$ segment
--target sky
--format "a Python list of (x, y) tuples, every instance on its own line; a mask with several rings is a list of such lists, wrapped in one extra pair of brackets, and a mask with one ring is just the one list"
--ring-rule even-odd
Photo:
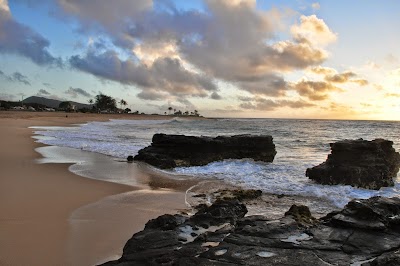
[(400, 15), (400, 1), (392, 0), (334, 0), (309, 1), (305, 0), (278, 1), (260, 0), (95, 0), (0, 0), (0, 99), (18, 101), (30, 96), (36, 96), (87, 103), (98, 94), (102, 93), (127, 102), (130, 109), (148, 113), (168, 113), (168, 107), (185, 112), (198, 110), (201, 115), (213, 117), (284, 118), (394, 120), (400, 120)]

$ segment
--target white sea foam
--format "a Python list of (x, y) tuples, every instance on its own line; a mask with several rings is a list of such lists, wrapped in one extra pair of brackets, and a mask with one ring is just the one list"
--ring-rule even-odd
[(35, 127), (36, 133), (40, 135), (38, 141), (46, 144), (79, 149), (100, 153), (119, 158), (125, 158), (129, 155), (135, 155), (140, 149), (150, 145), (152, 136), (156, 133), (215, 136), (220, 135), (247, 134), (263, 134), (272, 135), (278, 152), (273, 163), (255, 162), (251, 160), (228, 160), (220, 162), (216, 162), (200, 167), (178, 168), (168, 174), (182, 174), (200, 178), (215, 178), (247, 188), (255, 188), (271, 193), (291, 195), (314, 196), (330, 200), (339, 207), (344, 206), (352, 198), (367, 198), (378, 195), (391, 197), (400, 195), (400, 185), (397, 181), (393, 188), (383, 188), (378, 191), (359, 189), (348, 186), (325, 186), (315, 184), (305, 177), (305, 170), (324, 161), (329, 153), (329, 143), (342, 139), (349, 139), (362, 138), (366, 139), (383, 138), (393, 140), (395, 149), (400, 150), (400, 140), (397, 134), (400, 130), (400, 122), (337, 121), (256, 119), (189, 120), (178, 118), (169, 120), (111, 120), (107, 122), (93, 122), (73, 127)]

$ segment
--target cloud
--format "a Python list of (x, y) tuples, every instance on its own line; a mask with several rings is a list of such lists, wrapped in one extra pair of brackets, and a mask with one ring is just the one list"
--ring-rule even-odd
[[(143, 90), (153, 89), (147, 93), (138, 94), (147, 99), (160, 98), (160, 93), (154, 93), (158, 90), (166, 92), (174, 96), (191, 93), (196, 97), (210, 96), (216, 89), (212, 83), (213, 78), (232, 83), (238, 88), (254, 94), (279, 97), (285, 94), (287, 84), (283, 77), (284, 73), (320, 64), (328, 57), (328, 52), (314, 44), (322, 42), (326, 45), (337, 37), (323, 21), (315, 16), (301, 17), (301, 22), (293, 27), (294, 39), (276, 41), (276, 31), (281, 29), (284, 14), (275, 9), (268, 11), (258, 10), (255, 0), (241, 1), (225, 1), (208, 0), (204, 2), (204, 11), (191, 10), (187, 11), (176, 8), (172, 2), (140, 0), (137, 5), (129, 1), (110, 2), (104, 0), (102, 5), (93, 6), (92, 2), (58, 0), (59, 6), (67, 16), (73, 16), (79, 19), (83, 28), (96, 28), (96, 24), (100, 25), (109, 36), (115, 48), (94, 47), (86, 54), (71, 57), (70, 63), (75, 68), (102, 78), (136, 86)], [(160, 78), (151, 75), (165, 58), (179, 62), (179, 76), (183, 75), (192, 80), (184, 85), (171, 79), (177, 75), (168, 75), (164, 69)], [(122, 59), (115, 51), (120, 48), (132, 54), (132, 58)], [(97, 6), (102, 6), (102, 10), (97, 11)]]
[(374, 88), (379, 91), (382, 91), (384, 88), (382, 85), (378, 84), (373, 84)]
[(391, 64), (396, 64), (400, 61), (399, 58), (398, 58), (394, 55), (390, 53), (385, 57), (385, 61)]
[(213, 92), (210, 96), (211, 99), (216, 100), (221, 100), (222, 98), (217, 92)]
[(350, 80), (350, 82), (356, 83), (360, 85), (361, 86), (365, 86), (369, 84), (368, 80), (364, 79), (353, 79), (355, 80)]
[(80, 88), (75, 88), (69, 87), (69, 89), (64, 93), (69, 95), (73, 98), (77, 98), (80, 95), (86, 97), (92, 97), (92, 95), (86, 91)]
[(364, 66), (364, 67), (369, 68), (374, 70), (378, 70), (382, 68), (383, 67), (375, 62), (371, 61), (367, 61), (365, 65)]
[(217, 90), (213, 80), (206, 76), (189, 71), (183, 67), (181, 61), (177, 59), (167, 58), (159, 58), (150, 66), (136, 62), (134, 59), (121, 60), (116, 52), (112, 51), (108, 51), (98, 54), (93, 51), (89, 51), (84, 57), (74, 56), (70, 58), (70, 64), (75, 68), (94, 75), (98, 77), (116, 81), (125, 84), (138, 86), (144, 91), (137, 96), (146, 99), (159, 99), (161, 94), (166, 92), (171, 96), (189, 96), (206, 97), (209, 93)]
[(29, 85), (30, 87), (31, 84), (28, 80), (27, 76), (24, 75), (19, 72), (14, 72), (12, 75), (11, 80), (14, 81), (22, 83), (26, 85)]
[(359, 76), (355, 73), (350, 71), (346, 72), (345, 72), (338, 74), (325, 76), (325, 80), (329, 82), (338, 83), (344, 83), (351, 82), (359, 84), (360, 86), (364, 86), (368, 84), (368, 81), (364, 79), (354, 79), (352, 78)]
[(353, 107), (338, 103), (331, 102), (331, 103), (326, 106), (321, 107), (321, 109), (327, 110), (334, 113), (336, 117), (346, 117), (349, 115), (356, 115), (357, 113), (354, 109)]
[[(0, 100), (7, 101), (14, 101), (16, 97), (14, 97), (16, 96), (11, 94), (5, 93), (0, 93)], [(0, 1), (0, 7), (1, 5), (1, 0)]]
[(308, 71), (319, 75), (333, 75), (337, 73), (337, 71), (335, 69), (327, 67), (318, 66), (316, 67), (312, 67), (308, 69)]
[(296, 91), (301, 96), (307, 97), (309, 99), (315, 101), (319, 101), (326, 100), (329, 96), (329, 92), (336, 91), (341, 91), (343, 90), (335, 86), (328, 82), (320, 81), (313, 81), (303, 80), (299, 82), (292, 84), (292, 89)]
[(0, 77), (1, 77), (5, 79), (10, 82), (17, 82), (25, 84), (23, 85), (27, 85), (31, 86), (31, 82), (30, 84), (28, 77), (24, 75), (19, 72), (15, 72), (11, 75), (6, 75), (4, 72), (0, 71)]
[(320, 19), (315, 15), (307, 16), (302, 15), (300, 18), (300, 24), (293, 25), (291, 28), (291, 33), (295, 39), (301, 42), (310, 42), (316, 45), (325, 46), (337, 40), (337, 34), (331, 31), (324, 21)]
[(44, 89), (40, 89), (36, 95), (36, 96), (43, 97), (50, 99), (58, 100), (62, 101), (66, 100), (65, 99), (53, 94), (52, 94), (46, 90)]
[[(257, 10), (254, 5), (231, 5), (224, 1), (206, 1), (209, 13), (208, 26), (204, 32), (199, 32), (195, 38), (185, 39), (180, 45), (181, 51), (186, 59), (195, 66), (208, 74), (235, 84), (241, 89), (254, 93), (264, 91), (269, 95), (282, 95), (282, 86), (276, 86), (276, 81), (267, 83), (264, 81), (281, 79), (281, 73), (298, 69), (303, 69), (309, 66), (319, 64), (327, 58), (327, 53), (323, 50), (314, 46), (311, 42), (292, 40), (273, 42), (275, 20), (280, 20), (279, 15)], [(272, 92), (277, 89), (277, 92)]]
[(246, 97), (238, 97), (244, 102), (240, 104), (240, 108), (246, 109), (264, 111), (272, 111), (278, 109), (278, 108), (287, 107), (295, 109), (300, 109), (314, 106), (314, 104), (301, 100), (273, 100), (260, 97), (253, 98), (253, 99)]
[(162, 100), (168, 98), (168, 94), (155, 90), (148, 89), (148, 90), (141, 91), (141, 92), (137, 94), (137, 97), (144, 100), (153, 100), (151, 101)]
[(62, 62), (60, 58), (56, 58), (51, 55), (48, 50), (50, 43), (49, 41), (26, 25), (21, 24), (13, 19), (9, 9), (7, 1), (3, 0), (0, 0), (0, 53), (7, 53), (16, 54), (28, 58), (38, 65), (54, 65), (61, 66)]
[(132, 17), (152, 8), (153, 2), (152, 0), (120, 0), (116, 1), (102, 0), (97, 0), (95, 4), (91, 1), (71, 0), (58, 0), (58, 4), (67, 15), (76, 17), (82, 22), (91, 25), (95, 23), (110, 30), (121, 25), (123, 21), (131, 17)]
[[(204, 0), (203, 10), (185, 10), (177, 8), (173, 1), (131, 0), (110, 1), (106, 0), (90, 1), (68, 0), (47, 1), (59, 12), (61, 17), (71, 18), (79, 24), (81, 32), (86, 33), (90, 32), (92, 36), (104, 36), (104, 42), (93, 40), (87, 44), (88, 51), (69, 57), (69, 64), (77, 70), (89, 73), (100, 78), (134, 86), (141, 90), (137, 96), (146, 100), (187, 99), (193, 97), (208, 97), (212, 99), (220, 98), (214, 79), (232, 84), (239, 89), (260, 97), (284, 97), (291, 86), (285, 79), (285, 74), (322, 64), (330, 56), (325, 47), (337, 39), (337, 34), (332, 31), (324, 21), (315, 15), (299, 17), (296, 25), (286, 25), (288, 16), (298, 16), (298, 14), (273, 9), (266, 11), (259, 9), (255, 0)], [(41, 49), (47, 53), (49, 42), (43, 38)], [(319, 3), (314, 3), (312, 8), (317, 8)], [(36, 2), (29, 0), (18, 0), (25, 2)], [(285, 39), (281, 36), (290, 36)]]
[(0, 0), (0, 10), (2, 10), (6, 12), (10, 12), (9, 6), (8, 5), (8, 1), (6, 0)]
[(339, 83), (344, 83), (349, 82), (350, 79), (357, 76), (354, 72), (344, 72), (344, 73), (332, 75), (329, 75), (325, 77), (325, 80), (330, 82)]
[(52, 93), (50, 93), (44, 89), (40, 89), (38, 93), (38, 95), (49, 95)]
[(320, 4), (317, 2), (313, 3), (312, 2), (311, 6), (313, 10), (319, 10), (320, 8)]
[(391, 97), (400, 98), (400, 93), (387, 93), (386, 92), (385, 97)]

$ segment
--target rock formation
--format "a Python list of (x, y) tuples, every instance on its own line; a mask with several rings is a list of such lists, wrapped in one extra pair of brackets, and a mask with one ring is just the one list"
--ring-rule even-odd
[(382, 139), (377, 139), (370, 141), (360, 139), (356, 140), (345, 140), (330, 144), (331, 148), (331, 153), (325, 162), (312, 168), (307, 169), (306, 176), (320, 184), (332, 185), (341, 184), (370, 189), (378, 189), (382, 187), (393, 186), (394, 184), (393, 178), (396, 176), (400, 166), (400, 154), (392, 148), (393, 142)]
[(196, 166), (205, 165), (211, 162), (227, 159), (234, 159), (251, 158), (258, 161), (272, 162), (276, 154), (275, 146), (273, 143), (273, 138), (270, 136), (238, 135), (234, 136), (219, 136), (215, 138), (207, 137), (201, 137), (177, 135), (154, 134), (151, 145), (139, 151), (133, 160), (143, 161), (154, 166), (165, 169), (183, 166)]
[(138, 265), (191, 265), (195, 266), (208, 265), (391, 265), (399, 265), (400, 259), (400, 199), (396, 198), (391, 199), (378, 197), (365, 200), (353, 200), (341, 211), (333, 212), (318, 220), (312, 217), (307, 207), (303, 206), (292, 207), (281, 219), (273, 220), (263, 216), (252, 216), (244, 217), (246, 210), (246, 206), (236, 200), (223, 201), (219, 200), (209, 207), (203, 209), (193, 216), (189, 217), (180, 215), (164, 215), (148, 222), (144, 230), (134, 235), (125, 245), (122, 256), (119, 260), (106, 263), (103, 265), (117, 265), (121, 266)]

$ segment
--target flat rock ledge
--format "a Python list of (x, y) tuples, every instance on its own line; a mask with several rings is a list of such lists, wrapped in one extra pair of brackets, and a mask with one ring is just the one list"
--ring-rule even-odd
[(272, 136), (264, 135), (242, 135), (210, 137), (203, 136), (199, 137), (193, 136), (177, 135), (155, 134), (152, 139), (151, 145), (139, 151), (134, 160), (139, 161), (143, 161), (158, 168), (167, 169), (178, 167), (197, 166), (205, 165), (212, 162), (227, 159), (235, 159), (250, 158), (256, 161), (272, 162), (276, 154), (275, 147)]
[(312, 168), (306, 169), (306, 176), (320, 184), (329, 185), (335, 185), (339, 184), (348, 185), (370, 189), (379, 189), (382, 187), (394, 186), (393, 178), (397, 175), (400, 165), (400, 155), (392, 146), (394, 142), (382, 139), (377, 139), (370, 141), (359, 139), (357, 140), (345, 140), (330, 144), (331, 148), (331, 153), (325, 162)]
[(190, 217), (181, 215), (163, 215), (147, 223), (144, 230), (135, 234), (125, 245), (122, 256), (119, 260), (108, 262), (102, 265), (116, 265), (120, 266), (137, 265), (188, 265), (198, 266), (205, 265), (345, 265), (400, 265), (400, 198), (393, 198), (374, 197), (366, 200), (354, 200), (348, 203), (341, 211), (333, 212), (320, 219), (314, 219), (306, 206), (292, 206), (282, 219), (275, 220), (262, 216), (245, 216), (247, 210), (245, 205), (237, 200), (218, 200), (211, 206), (202, 208), (194, 215)]

